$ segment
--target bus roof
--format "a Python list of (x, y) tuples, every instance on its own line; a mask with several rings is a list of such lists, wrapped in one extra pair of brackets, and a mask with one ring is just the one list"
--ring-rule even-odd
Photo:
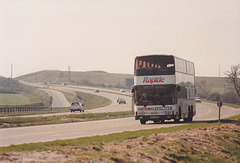
[(194, 63), (190, 61), (176, 56), (172, 55), (158, 54), (151, 54), (153, 55), (148, 55), (138, 56), (137, 55), (135, 59), (146, 58), (150, 58), (154, 59), (156, 57), (173, 57), (174, 59), (177, 58), (191, 63)]

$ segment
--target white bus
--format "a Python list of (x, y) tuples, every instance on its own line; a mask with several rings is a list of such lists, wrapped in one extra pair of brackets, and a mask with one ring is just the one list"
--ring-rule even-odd
[(181, 118), (185, 122), (192, 121), (194, 115), (196, 115), (195, 96), (195, 71), (193, 63), (183, 59), (170, 55), (149, 55), (147, 56), (139, 56), (135, 58), (134, 75), (134, 87), (132, 91), (133, 95), (135, 120), (140, 120), (140, 124), (146, 124), (147, 121), (160, 122), (164, 122), (165, 120), (169, 120), (174, 119), (174, 122), (179, 122)]

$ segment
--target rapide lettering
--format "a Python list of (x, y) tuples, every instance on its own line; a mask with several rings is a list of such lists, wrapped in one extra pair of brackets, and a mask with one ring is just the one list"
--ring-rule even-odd
[(163, 83), (165, 79), (164, 77), (153, 77), (155, 78), (144, 77), (143, 82), (144, 83), (152, 83), (150, 84), (157, 83)]

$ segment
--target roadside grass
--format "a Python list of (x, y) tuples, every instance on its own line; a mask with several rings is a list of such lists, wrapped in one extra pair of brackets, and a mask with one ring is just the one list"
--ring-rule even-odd
[[(163, 161), (174, 162), (220, 162), (238, 162), (240, 158), (239, 137), (239, 130), (234, 129), (234, 125), (229, 131), (224, 130), (226, 126), (221, 127), (222, 125), (231, 124), (239, 125), (240, 115), (228, 119), (224, 119), (220, 124), (216, 121), (212, 121), (201, 123), (193, 123), (188, 125), (184, 125), (165, 128), (152, 129), (133, 131), (128, 131), (101, 136), (96, 136), (80, 138), (68, 140), (59, 140), (41, 143), (33, 143), (18, 145), (13, 145), (6, 147), (0, 147), (0, 153), (13, 152), (28, 152), (57, 151), (70, 157), (77, 157), (77, 161), (81, 162), (82, 161), (89, 162), (87, 161), (106, 162), (159, 162)], [(208, 149), (208, 147), (213, 147), (212, 149)], [(183, 136), (178, 139), (181, 134)], [(196, 135), (200, 137), (195, 137)]]
[[(90, 94), (86, 93), (78, 92), (76, 93), (77, 96), (76, 96), (75, 96), (70, 93), (63, 91), (62, 92), (66, 98), (69, 102), (76, 101), (78, 95), (78, 97), (80, 97), (82, 101), (83, 101), (85, 105), (84, 107), (87, 111), (87, 109), (92, 109), (94, 108), (107, 106), (111, 104), (111, 100), (107, 98), (97, 95)], [(46, 109), (42, 111), (27, 112), (15, 113), (0, 113), (0, 116), (3, 117), (9, 116), (26, 115), (31, 115), (42, 114), (57, 113), (68, 112), (71, 110), (68, 108), (54, 108), (52, 109), (46, 110)]]
[[(77, 99), (78, 98), (74, 95), (65, 91), (61, 91), (64, 95), (67, 101), (70, 103), (73, 101), (76, 101)], [(58, 91), (59, 91), (59, 90), (58, 89)]]
[(133, 140), (140, 137), (146, 137), (152, 134), (159, 133), (164, 133), (175, 132), (183, 130), (189, 130), (189, 131), (196, 128), (203, 128), (215, 124), (211, 122), (212, 123), (201, 123), (186, 125), (170, 127), (166, 128), (152, 129), (133, 131), (127, 131), (120, 133), (116, 133), (107, 135), (99, 136), (86, 137), (74, 139), (63, 140), (59, 140), (47, 142), (39, 143), (32, 143), (17, 145), (11, 145), (7, 147), (0, 147), (0, 153), (7, 152), (11, 152), (16, 151), (21, 152), (25, 151), (26, 152), (38, 151), (53, 150), (62, 150), (65, 148), (75, 146), (81, 148), (91, 145), (101, 146), (101, 145), (112, 142), (121, 142), (128, 139), (132, 139)]
[(109, 99), (98, 95), (96, 95), (80, 92), (76, 92), (78, 97), (80, 97), (80, 100), (84, 102), (84, 108), (87, 109), (91, 109), (99, 107), (103, 107), (111, 104), (113, 102)]
[[(224, 105), (235, 108), (239, 109), (240, 107), (240, 105), (236, 104), (226, 103), (224, 101), (223, 105)], [(211, 101), (204, 99), (203, 101), (205, 102), (212, 103), (216, 104), (216, 107), (218, 102), (214, 101)]]
[(21, 94), (0, 94), (0, 105), (10, 106), (15, 105), (24, 105), (31, 104), (30, 100), (28, 99), (29, 98)]
[(236, 104), (224, 103), (222, 104), (224, 105), (235, 108), (239, 109), (240, 107), (240, 105)]
[(132, 116), (132, 112), (128, 111), (129, 112), (120, 112), (102, 113), (98, 113), (84, 114), (80, 114), (60, 115), (49, 116), (27, 117), (18, 117), (4, 118), (0, 118), (0, 128), (11, 127), (27, 126), (34, 125), (52, 124), (61, 123), (79, 122), (83, 121), (94, 120), (104, 119), (117, 118), (129, 116)]

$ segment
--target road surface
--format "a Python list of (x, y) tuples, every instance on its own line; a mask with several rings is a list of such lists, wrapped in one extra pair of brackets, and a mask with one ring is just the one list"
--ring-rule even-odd
[[(172, 121), (167, 121), (163, 124), (155, 124), (150, 121), (145, 125), (141, 125), (139, 121), (134, 120), (134, 117), (129, 117), (127, 118), (112, 119), (106, 120), (102, 120), (82, 122), (73, 123), (57, 124), (36, 126), (24, 127), (8, 128), (0, 129), (0, 146), (8, 146), (12, 144), (19, 144), (37, 142), (43, 142), (56, 140), (77, 138), (80, 137), (85, 137), (99, 135), (104, 135), (113, 133), (117, 133), (125, 131), (132, 131), (136, 130), (157, 128), (173, 126), (187, 124), (185, 123), (175, 123)], [(214, 120), (218, 119), (218, 107), (214, 104), (208, 103), (202, 102), (204, 103), (197, 103), (197, 114), (192, 121), (196, 122), (210, 120)], [(86, 110), (86, 112), (95, 112), (118, 111), (125, 111), (130, 109), (130, 97), (126, 97), (127, 101), (126, 105), (122, 104), (120, 105), (116, 103), (116, 98), (122, 95), (104, 92), (100, 91), (99, 95), (111, 97), (112, 104), (106, 107), (96, 109)], [(227, 106), (223, 106), (221, 113), (221, 118), (229, 117), (240, 114), (240, 109), (235, 109)], [(92, 92), (94, 91), (88, 90), (83, 90), (86, 92)], [(81, 113), (72, 113), (75, 114), (83, 114)], [(76, 89), (75, 87), (70, 89)]]
[(63, 94), (63, 93), (60, 92), (55, 90), (47, 89), (40, 89), (43, 91), (47, 92), (50, 97), (51, 95), (53, 99), (52, 106), (50, 106), (54, 108), (59, 107), (69, 107), (70, 105), (70, 103), (68, 102)]

